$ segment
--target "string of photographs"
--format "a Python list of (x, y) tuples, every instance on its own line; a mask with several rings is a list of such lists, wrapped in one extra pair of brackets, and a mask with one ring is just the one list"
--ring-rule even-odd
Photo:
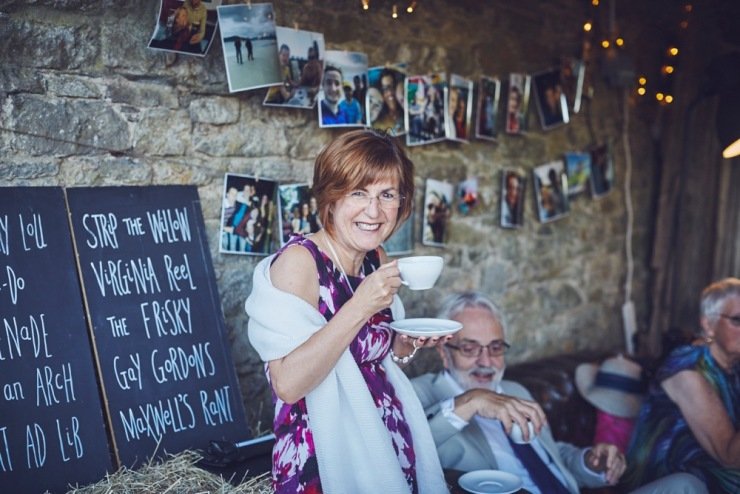
[[(247, 175), (227, 173), (224, 182), (223, 203), (221, 215), (220, 253), (255, 255), (268, 255), (287, 243), (292, 235), (303, 235), (318, 232), (322, 227), (317, 204), (307, 183), (280, 184), (276, 181)], [(537, 219), (543, 224), (567, 216), (570, 212), (570, 199), (589, 190), (594, 199), (602, 198), (612, 190), (614, 179), (614, 168), (610, 146), (600, 145), (587, 152), (567, 152), (564, 157), (535, 167), (532, 171), (532, 179)], [(424, 206), (421, 235), (421, 244), (434, 247), (445, 247), (449, 240), (449, 222), (455, 219), (455, 209), (461, 217), (480, 212), (477, 178), (469, 178), (455, 185), (446, 181), (427, 178), (425, 183)], [(506, 167), (501, 173), (500, 202), (500, 226), (504, 228), (521, 228), (524, 224), (525, 197), (527, 177), (523, 171)], [(414, 250), (414, 214), (383, 245), (389, 255), (407, 254)]]
[[(428, 74), (410, 74), (407, 62), (370, 67), (367, 54), (361, 52), (326, 50), (323, 33), (276, 26), (272, 3), (253, 3), (221, 5), (221, 0), (161, 0), (161, 6), (149, 48), (204, 57), (212, 44), (218, 26), (230, 93), (267, 88), (263, 106), (317, 109), (318, 123), (321, 128), (342, 127), (370, 127), (388, 131), (398, 136), (406, 135), (407, 146), (425, 145), (445, 140), (469, 142), (472, 138), (495, 141), (499, 133), (499, 109), (503, 83), (498, 77), (482, 76), (477, 83), (460, 75), (436, 72)], [(507, 135), (520, 135), (528, 131), (527, 119), (531, 92), (534, 96), (542, 129), (550, 130), (569, 123), (571, 114), (580, 112), (586, 65), (580, 60), (564, 56), (559, 66), (535, 74), (509, 73), (503, 129)]]
[[(476, 85), (473, 80), (453, 73), (410, 74), (406, 62), (370, 67), (366, 53), (325, 49), (324, 34), (276, 25), (272, 3), (221, 5), (221, 0), (163, 0), (149, 48), (205, 57), (219, 30), (230, 93), (267, 87), (264, 106), (317, 109), (319, 127), (370, 127), (405, 136), (408, 147), (448, 140), (466, 143), (473, 137), (484, 140), (497, 140), (502, 82), (498, 77), (482, 76), (477, 85), (477, 105), (473, 104)], [(226, 174), (224, 184), (220, 249), (224, 253), (266, 255), (276, 251), (292, 234), (314, 233), (321, 228), (316, 202), (306, 184), (283, 184), (246, 175)], [(568, 124), (571, 114), (580, 112), (585, 71), (583, 61), (563, 57), (560, 66), (536, 74), (509, 73), (503, 129), (510, 136), (527, 132), (530, 97), (533, 93), (543, 131)], [(555, 160), (533, 168), (532, 179), (538, 221), (552, 221), (570, 214), (570, 199), (590, 187), (593, 198), (601, 197), (611, 190), (614, 172), (609, 147), (603, 145), (590, 151), (566, 153), (563, 160)], [(471, 178), (457, 185), (457, 196), (454, 184), (429, 178), (426, 182), (421, 238), (423, 245), (442, 247), (448, 242), (448, 222), (453, 220), (453, 202), (462, 216), (479, 208), (477, 179)], [(506, 229), (523, 226), (526, 174), (516, 169), (505, 169), (501, 181), (500, 225)], [(401, 254), (414, 250), (413, 221), (411, 217), (384, 245), (389, 254)]]

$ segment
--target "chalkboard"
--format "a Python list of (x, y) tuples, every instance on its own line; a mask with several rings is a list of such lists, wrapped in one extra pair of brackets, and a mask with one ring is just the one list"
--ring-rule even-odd
[(88, 308), (115, 454), (121, 464), (132, 468), (148, 460), (187, 449), (206, 449), (210, 440), (237, 440), (247, 437), (246, 420), (229, 348), (197, 191), (194, 186), (149, 186), (145, 187), (119, 187), (67, 188), (66, 193), (84, 292)]
[(63, 191), (57, 187), (0, 187), (0, 388), (0, 492), (40, 493), (45, 491), (66, 492), (68, 483), (84, 485), (98, 480), (113, 468), (83, 305)]

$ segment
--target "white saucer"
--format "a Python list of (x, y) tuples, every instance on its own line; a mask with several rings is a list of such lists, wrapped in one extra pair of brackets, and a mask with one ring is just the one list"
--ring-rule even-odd
[(427, 318), (412, 318), (394, 321), (390, 325), (391, 328), (399, 333), (414, 337), (437, 337), (455, 333), (464, 327), (459, 322), (445, 319)]
[(477, 470), (463, 474), (458, 480), (459, 485), (465, 490), (473, 494), (507, 494), (515, 492), (522, 488), (522, 481), (518, 476), (501, 470)]

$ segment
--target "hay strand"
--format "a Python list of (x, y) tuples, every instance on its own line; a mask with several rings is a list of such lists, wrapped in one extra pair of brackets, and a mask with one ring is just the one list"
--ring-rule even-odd
[(202, 457), (195, 451), (185, 451), (169, 457), (160, 463), (149, 462), (136, 470), (123, 467), (116, 472), (108, 475), (97, 483), (69, 490), (67, 494), (261, 494), (272, 494), (271, 482), (269, 472), (252, 478), (245, 478), (235, 483), (233, 478), (227, 479), (198, 467), (196, 464)]

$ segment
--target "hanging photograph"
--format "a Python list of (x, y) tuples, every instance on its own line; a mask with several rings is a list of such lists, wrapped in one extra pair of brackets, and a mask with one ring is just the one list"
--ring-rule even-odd
[(414, 214), (412, 210), (411, 215), (407, 219), (398, 230), (397, 230), (383, 243), (383, 247), (389, 256), (394, 256), (408, 254), (413, 251), (414, 243), (414, 237), (413, 233), (414, 227)]
[(228, 83), (230, 92), (243, 91), (280, 84), (282, 80), (277, 53), (276, 31), (272, 3), (250, 3), (221, 6), (217, 8), (220, 33)]
[(594, 148), (590, 151), (591, 159), (591, 187), (592, 197), (597, 198), (603, 197), (611, 191), (614, 183), (614, 169), (611, 148), (607, 143)]
[(280, 238), (280, 246), (285, 245), (293, 234), (304, 234), (317, 233), (322, 227), (316, 200), (312, 195), (308, 184), (289, 184), (278, 186), (278, 211)]
[(533, 75), (533, 78), (538, 111), (543, 131), (556, 128), (569, 122), (569, 113), (568, 106), (562, 86), (560, 77), (561, 73), (559, 69), (555, 69)]
[(454, 190), (454, 186), (450, 183), (433, 179), (427, 179), (426, 182), (424, 203), (425, 207), (422, 231), (422, 243), (425, 245), (443, 247), (447, 241), (448, 225), (451, 215), (451, 207)]
[(588, 185), (591, 174), (591, 157), (590, 153), (582, 152), (568, 152), (564, 153), (566, 172), (568, 180), (568, 195), (573, 196), (581, 193), (585, 191)]
[(401, 63), (385, 66), (373, 67), (368, 70), (368, 87), (366, 97), (366, 118), (372, 128), (388, 132), (396, 136), (405, 135), (405, 111), (404, 84), (406, 76), (406, 63)]
[(269, 87), (263, 104), (267, 106), (278, 106), (308, 109), (315, 107), (317, 95), (320, 88), (323, 74), (324, 55), (325, 49), (323, 33), (307, 31), (277, 26), (275, 30), (278, 49), (277, 55), (280, 73), (282, 80), (281, 85)]
[(563, 90), (569, 108), (574, 115), (580, 112), (582, 104), (585, 75), (585, 63), (581, 60), (570, 57), (563, 57), (560, 69), (560, 77)]
[(448, 94), (446, 101), (446, 112), (447, 116), (446, 123), (446, 135), (448, 139), (460, 142), (469, 142), (469, 138), (472, 126), (471, 126), (473, 94), (473, 81), (452, 73), (450, 80)]
[(507, 101), (506, 123), (505, 130), (507, 134), (514, 135), (521, 134), (527, 130), (527, 116), (529, 103), (531, 76), (521, 73), (511, 73), (509, 76), (509, 83)]
[(562, 160), (557, 160), (536, 167), (533, 171), (533, 181), (535, 192), (537, 207), (539, 221), (544, 223), (552, 221), (567, 215), (569, 211), (569, 205), (567, 193), (567, 178), (564, 168), (564, 164)]
[(463, 181), (458, 184), (458, 198), (457, 202), (458, 210), (461, 214), (466, 215), (470, 214), (477, 206), (479, 202), (478, 199), (478, 179), (474, 176)]
[(476, 126), (476, 138), (486, 140), (496, 140), (498, 130), (496, 124), (498, 116), (498, 108), (500, 96), (500, 90), (501, 84), (498, 78), (482, 76), (480, 80), (478, 88), (478, 98)]
[(365, 96), (367, 84), (368, 59), (366, 53), (332, 50), (328, 50), (326, 53), (322, 85), (319, 94), (319, 127), (362, 127), (365, 123)]
[(435, 73), (427, 75), (415, 75), (407, 78), (404, 96), (406, 103), (405, 123), (407, 132), (406, 137), (406, 145), (413, 146), (434, 143), (445, 139), (445, 102), (447, 91), (447, 79), (445, 73)]
[(206, 56), (215, 36), (218, 21), (217, 8), (220, 4), (221, 0), (204, 1), (200, 0), (161, 0), (160, 8), (156, 26), (148, 46), (151, 49), (175, 52), (189, 55)]
[(524, 200), (526, 185), (526, 176), (522, 171), (515, 169), (508, 168), (503, 170), (501, 183), (500, 220), (500, 225), (505, 228), (520, 228), (523, 224)]
[(225, 177), (221, 221), (222, 226), (220, 242), (220, 253), (255, 255), (266, 255), (275, 251), (278, 244), (278, 238), (276, 224), (277, 209), (275, 199), (277, 188), (276, 182), (245, 175), (227, 173)]

